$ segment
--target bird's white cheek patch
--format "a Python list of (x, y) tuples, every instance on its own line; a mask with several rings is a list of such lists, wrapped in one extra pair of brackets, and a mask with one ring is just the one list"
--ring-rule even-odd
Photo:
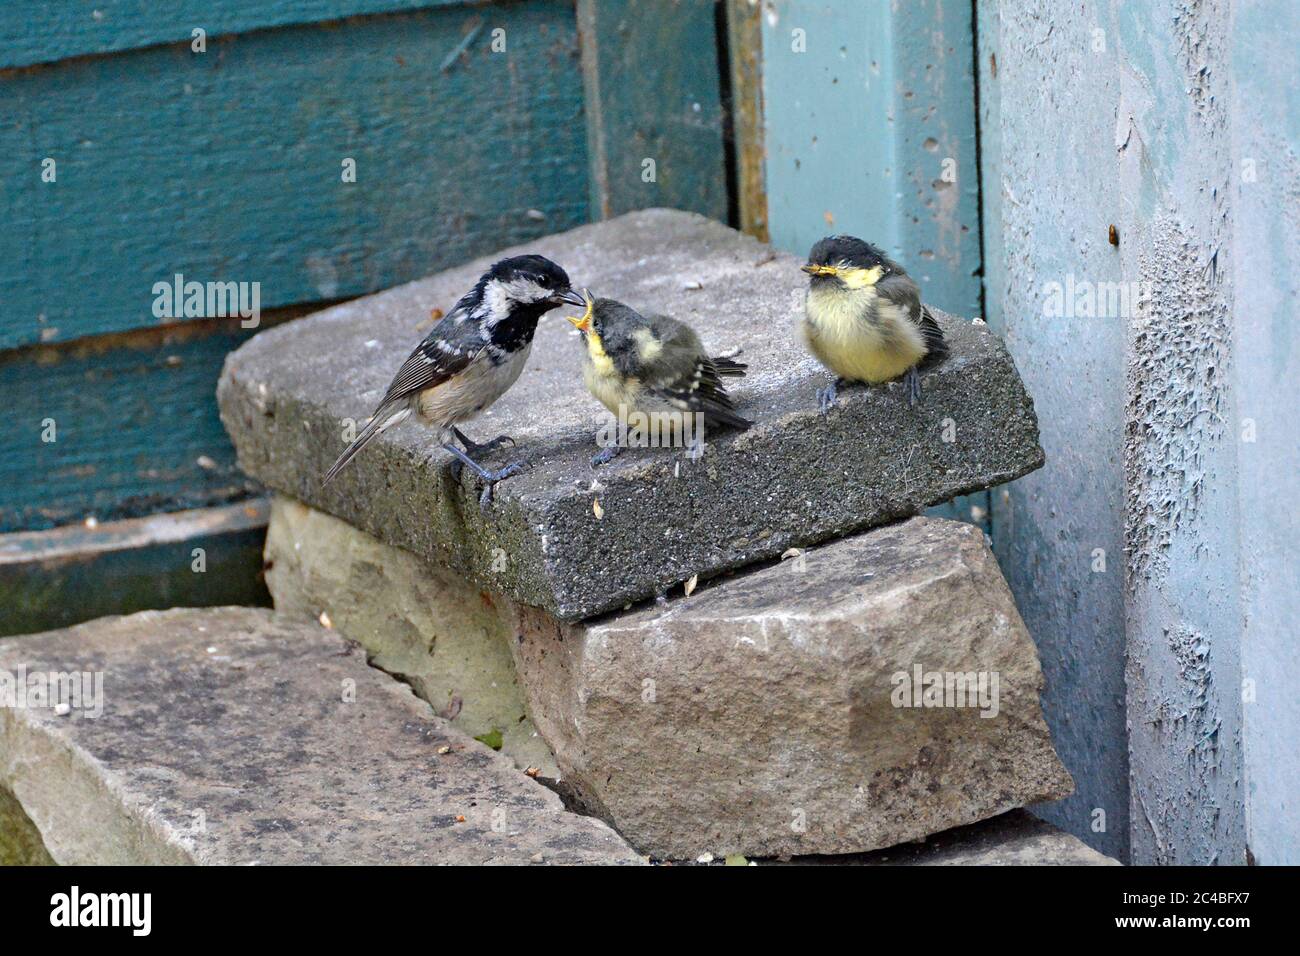
[(854, 268), (841, 269), (839, 273), (840, 278), (848, 288), (857, 290), (875, 286), (881, 277), (884, 270), (879, 266), (866, 269)]
[(653, 333), (648, 329), (638, 329), (634, 334), (634, 339), (636, 343), (639, 357), (644, 362), (650, 362), (657, 358), (663, 351), (663, 344), (654, 337)]

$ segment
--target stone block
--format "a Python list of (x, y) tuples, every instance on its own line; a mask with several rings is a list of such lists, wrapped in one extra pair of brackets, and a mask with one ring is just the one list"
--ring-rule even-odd
[(692, 595), (584, 625), (564, 625), (535, 609), (520, 606), (515, 655), (532, 718), (554, 751), (565, 781), (589, 810), (609, 821), (634, 847), (656, 858), (693, 859), (703, 852), (764, 857), (862, 852), (908, 841), (1072, 792), (1072, 781), (1054, 752), (1038, 699), (1043, 683), (1037, 652), (981, 531), (967, 524), (916, 518), (838, 541), (762, 569), (703, 586)]
[(461, 731), (472, 737), (501, 736), (501, 751), (521, 769), (536, 768), (549, 779), (559, 775), (552, 753), (527, 716), (509, 646), (514, 634), (505, 599), (468, 582), (463, 577), (382, 542), (336, 518), (279, 495), (272, 502), (265, 551), (266, 581), (278, 611), (318, 620), (323, 612), (332, 626), (364, 647), (371, 664), (401, 679)]
[(67, 710), (42, 706), (0, 707), (0, 788), (11, 791), (38, 829), (51, 856), (60, 864), (348, 864), (637, 863), (641, 859), (604, 823), (566, 811), (558, 796), (514, 767), (509, 760), (449, 726), (403, 684), (365, 663), (362, 655), (332, 630), (260, 609), (216, 608), (144, 612), (0, 642), (0, 673), (97, 672), (103, 676), (100, 716), (84, 706)]

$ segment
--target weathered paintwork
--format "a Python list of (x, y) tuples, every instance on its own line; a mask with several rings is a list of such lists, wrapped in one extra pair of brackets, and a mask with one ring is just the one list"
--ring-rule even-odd
[[(995, 500), (995, 540), (1019, 605), (1043, 652), (1048, 722), (1080, 790), (1048, 816), (1093, 844), (1136, 863), (1228, 864), (1300, 861), (1296, 825), (1300, 712), (1294, 693), (1300, 667), (1294, 646), (1297, 449), (1293, 416), (1300, 403), (1300, 376), (1292, 323), (1300, 251), (1298, 98), (1291, 80), (1300, 16), (1294, 4), (1253, 0), (1059, 3), (989, 1), (979, 7), (987, 252), (998, 250), (1002, 268), (989, 274), (988, 302), (1038, 404), (1048, 465)], [(1081, 313), (1082, 283), (1133, 283), (1138, 305)], [(1047, 314), (1048, 283), (1075, 280), (1076, 317)]]
[(102, 521), (161, 510), (194, 507), (246, 496), (251, 482), (235, 468), (233, 452), (218, 420), (213, 394), (224, 356), (251, 336), (236, 323), (179, 324), (164, 336), (137, 333), (91, 340), (69, 348), (41, 347), (0, 354), (0, 385), (10, 426), (0, 430), (0, 531), (46, 528), (94, 517)]
[(431, 7), (464, 4), (468, 0), (224, 0), (219, 5), (203, 0), (170, 0), (165, 4), (150, 3), (145, 0), (98, 0), (94, 3), (70, 3), (65, 0), (29, 0), (0, 7), (0, 68), (46, 63), (78, 56), (112, 53), (134, 48), (193, 40), (196, 28), (205, 31), (206, 38), (368, 14), (395, 12)]
[(252, 499), (243, 503), (99, 524), (93, 528), (75, 525), (49, 530), (0, 535), (0, 637), (32, 633), (34, 628), (68, 626), (105, 615), (182, 606), (235, 605), (269, 605), (270, 599), (262, 574), (262, 552), (269, 509), (265, 499)]
[(582, 71), (587, 109), (587, 147), (591, 165), (590, 192), (592, 218), (607, 218), (637, 209), (657, 206), (685, 209), (727, 222), (728, 202), (719, 63), (714, 4), (709, 0), (576, 0), (577, 14), (582, 46)]
[(1235, 175), (1229, 190), (1236, 240), (1225, 260), (1235, 273), (1233, 382), (1242, 430), (1252, 421), (1257, 441), (1238, 445), (1239, 556), (1243, 698), (1248, 686), (1256, 693), (1242, 704), (1247, 843), (1255, 861), (1265, 864), (1300, 863), (1300, 698), (1300, 654), (1297, 650), (1296, 622), (1300, 620), (1300, 544), (1300, 511), (1296, 506), (1300, 468), (1300, 444), (1295, 416), (1300, 407), (1300, 338), (1296, 330), (1296, 303), (1300, 301), (1300, 88), (1294, 80), (1295, 51), (1300, 48), (1300, 20), (1291, 4), (1253, 0), (1233, 4), (1233, 32), (1226, 57), (1233, 76), (1231, 162), (1233, 170), (1256, 169), (1254, 181)]
[[(219, 38), (198, 55), (185, 43), (0, 74), (0, 100), (12, 122), (0, 127), (0, 179), (17, 185), (0, 193), (0, 218), (10, 223), (0, 242), (0, 347), (49, 342), (155, 324), (153, 284), (182, 273), (188, 280), (260, 283), (261, 309), (348, 296), (396, 284), (508, 242), (517, 242), (585, 221), (588, 213), (581, 85), (573, 6), (554, 0), (469, 9), (455, 7)], [(445, 72), (438, 67), (477, 20), (505, 29), (506, 52), (494, 53), (487, 29)], [(42, 182), (42, 159), (56, 160), (56, 182)], [(344, 182), (344, 159), (356, 160), (356, 182)]]

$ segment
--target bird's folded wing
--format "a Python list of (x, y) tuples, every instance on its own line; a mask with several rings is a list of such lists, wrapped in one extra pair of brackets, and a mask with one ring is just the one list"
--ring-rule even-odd
[(404, 362), (389, 386), (381, 405), (394, 404), (442, 383), (465, 369), (481, 351), (484, 343), (475, 323), (454, 311), (437, 324)]

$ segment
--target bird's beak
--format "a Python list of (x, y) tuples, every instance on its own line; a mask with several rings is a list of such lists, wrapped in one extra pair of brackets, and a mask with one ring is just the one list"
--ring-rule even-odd
[(582, 304), (586, 307), (583, 316), (579, 317), (566, 316), (565, 318), (573, 324), (575, 328), (581, 332), (586, 333), (590, 331), (594, 302), (583, 290), (585, 298)]
[(572, 305), (576, 307), (583, 308), (587, 306), (587, 301), (580, 293), (570, 288), (559, 294), (558, 298), (560, 303), (565, 304)]
[(832, 266), (822, 266), (810, 264), (801, 265), (801, 271), (813, 276), (826, 275), (836, 276), (838, 270)]

